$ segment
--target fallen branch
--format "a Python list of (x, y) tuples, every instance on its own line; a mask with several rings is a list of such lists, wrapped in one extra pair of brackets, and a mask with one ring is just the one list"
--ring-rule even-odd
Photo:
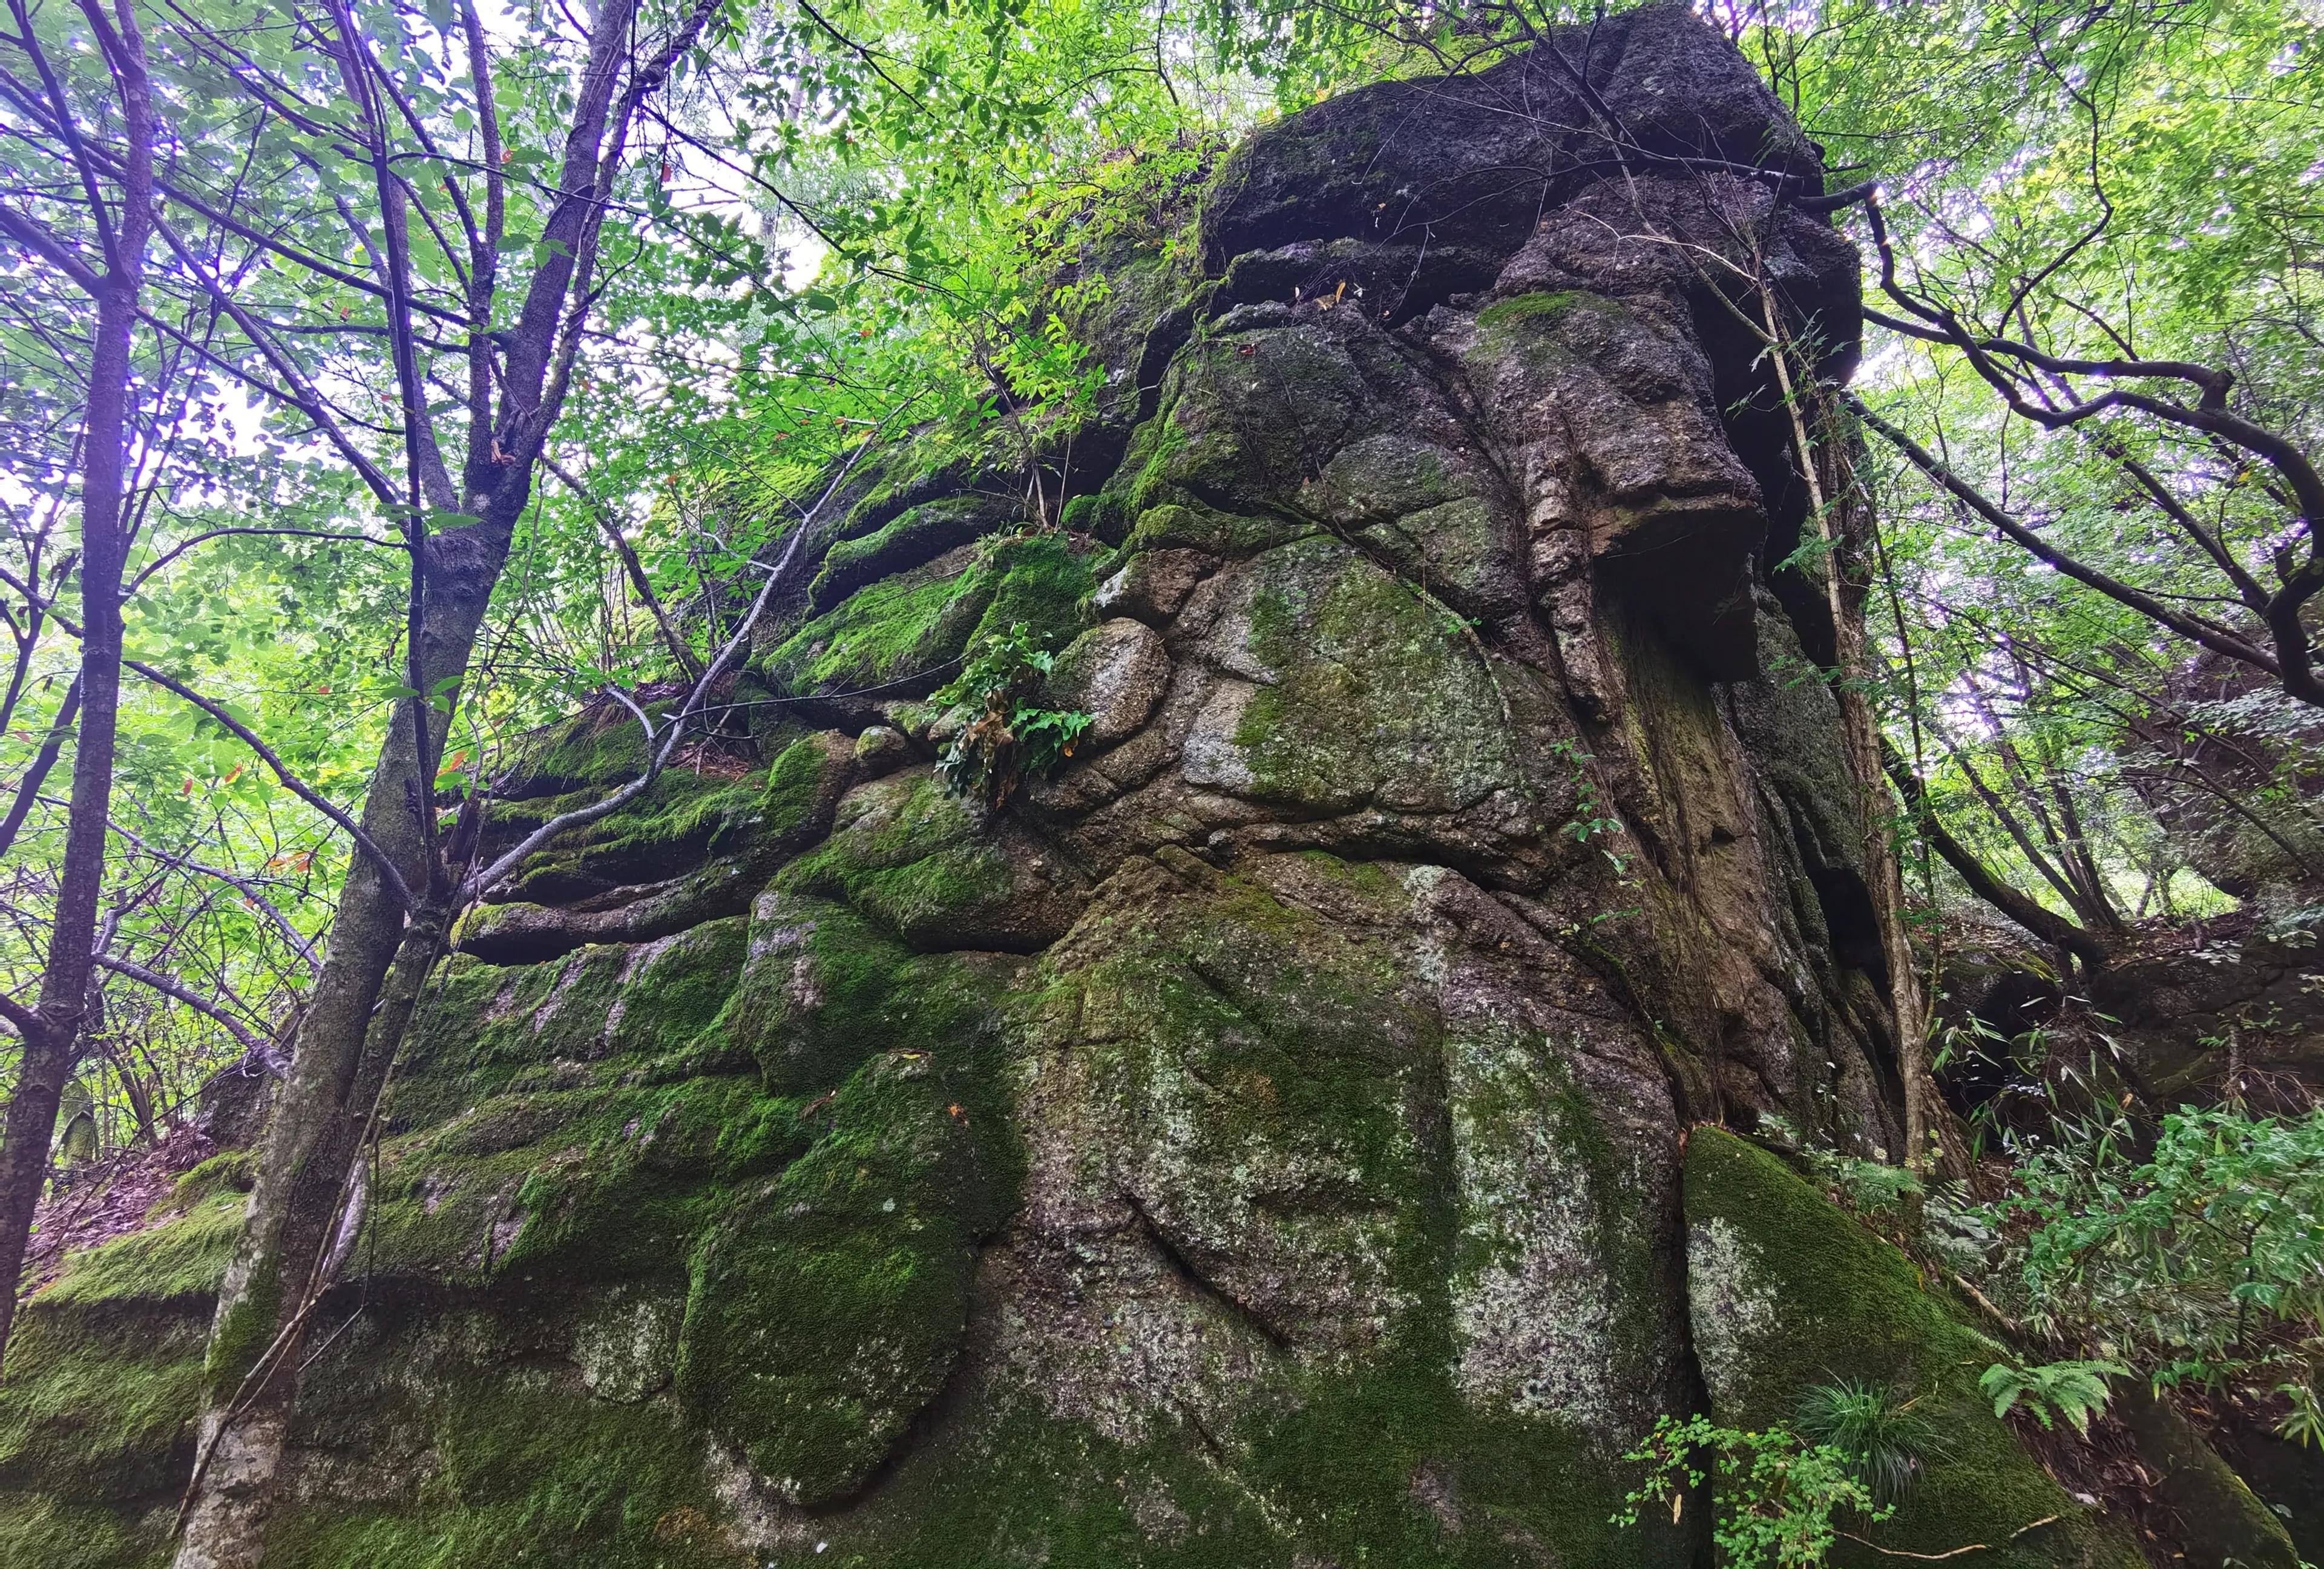
[[(1842, 1530), (1836, 1534), (1885, 1555), (1925, 1562), (1934, 1562), (1947, 1560), (1981, 1550), (1993, 1550), (1987, 1543), (1974, 1543), (1941, 1553), (1925, 1554), (1885, 1547), (1852, 1533)], [(2014, 1531), (2005, 1541), (2013, 1542), (2035, 1529), (2056, 1522), (2065, 1517), (2061, 1514), (2053, 1514), (2035, 1520)]]
[(1888, 1556), (1931, 1562), (1947, 1560), (1977, 1551), (1991, 1549), (1988, 1544), (1976, 1543), (1939, 1554), (1924, 1554), (1884, 1547), (1853, 1533), (1841, 1530), (1835, 1534)]

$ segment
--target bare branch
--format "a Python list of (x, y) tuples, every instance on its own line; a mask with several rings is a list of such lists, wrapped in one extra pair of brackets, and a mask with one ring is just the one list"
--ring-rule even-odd
[(381, 548), (401, 550), (406, 548), (401, 541), (382, 539), (366, 533), (290, 528), (239, 526), (206, 531), (177, 544), (138, 572), (124, 591), (124, 595), (134, 595), (146, 579), (198, 545), (219, 538), (236, 536), (269, 536), (309, 538), (347, 542), (361, 542)]
[(638, 777), (600, 802), (554, 817), (463, 884), (463, 897), (475, 898), (497, 886), (533, 854), (567, 831), (591, 823), (620, 808), (649, 789), (674, 754), (686, 726), (734, 656), (741, 651), (761, 615), (782, 590), (792, 586), (820, 514), (881, 433), (918, 399), (899, 406), (838, 469), (813, 506), (804, 511), (746, 613), (668, 722), (657, 749), (653, 726), (648, 716), (624, 694), (609, 687), (608, 692), (629, 707), (645, 731), (650, 752), (647, 765)]
[(142, 853), (169, 865), (222, 881), (235, 889), (254, 907), (268, 917), (313, 974), (320, 974), (321, 962), (311, 945), (281, 911), (249, 881), (237, 873), (159, 848), (115, 821), (111, 829)]
[(80, 679), (77, 674), (69, 686), (46, 737), (19, 785), (17, 794), (5, 818), (0, 818), (0, 855), (5, 854), (14, 842), (46, 778), (59, 757), (65, 736), (71, 733), (80, 699)]
[(28, 215), (19, 214), (0, 205), (0, 232), (4, 232), (54, 266), (83, 291), (94, 296), (101, 286), (97, 273), (72, 254), (66, 242)]
[[(2021, 548), (2070, 577), (2098, 590), (2163, 626), (2213, 651), (2282, 680), (2285, 674), (2277, 660), (2256, 646), (2219, 627), (2186, 616), (2148, 594), (2068, 556), (2001, 509), (1908, 435), (1871, 411), (1853, 393), (1843, 393), (1843, 401), (1867, 426), (1881, 435), (1924, 475)], [(2320, 690), (2312, 701), (2324, 703), (2324, 690)]]

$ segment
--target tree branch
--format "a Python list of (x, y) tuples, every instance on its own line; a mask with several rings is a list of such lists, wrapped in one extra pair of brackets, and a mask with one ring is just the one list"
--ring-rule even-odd
[(610, 509), (567, 470), (544, 453), (541, 464), (592, 511), (617, 555), (634, 591), (653, 614), (664, 640), (684, 674), (692, 678), (701, 675), (699, 663), (671, 620), (650, 583), (633, 548), (628, 543)]
[(805, 511), (767, 576), (752, 605), (669, 722), (658, 749), (651, 720), (624, 693), (610, 687), (606, 691), (632, 711), (645, 732), (650, 757), (641, 774), (603, 800), (552, 817), (465, 883), (463, 897), (475, 898), (499, 885), (530, 856), (566, 831), (596, 821), (648, 789), (673, 755), (685, 727), (749, 636), (757, 621), (782, 587), (791, 586), (818, 516), (889, 424), (892, 424), (916, 399), (900, 405), (848, 457), (813, 506)]
[(306, 414), (349, 462), (374, 494), (390, 509), (400, 510), (403, 504), (392, 482), (342, 429), (314, 387), (286, 353), (281, 351), (213, 272), (207, 267), (170, 225), (157, 220), (155, 228), (206, 293), (232, 318), (255, 350), (266, 359), (291, 392), (290, 401)]
[(1983, 899), (2039, 940), (2074, 954), (2094, 968), (2105, 965), (2112, 956), (2103, 942), (2003, 882), (1941, 824), (1928, 801), (1924, 786), (1893, 744), (1882, 738), (1882, 764), (1923, 836), (1978, 897)]
[(0, 855), (5, 855), (14, 842), (46, 778), (59, 757), (65, 736), (71, 731), (80, 701), (80, 679), (77, 674), (71, 680), (44, 741), (19, 785), (17, 793), (4, 819), (0, 819)]
[(136, 673), (194, 706), (231, 732), (260, 757), (285, 787), (320, 812), (348, 835), (362, 854), (372, 861), (394, 899), (406, 911), (416, 908), (416, 900), (401, 872), (390, 856), (346, 812), (302, 781), (256, 734), (217, 703), (141, 660), (124, 659), (124, 663)]
[[(1854, 392), (1842, 392), (1842, 401), (1867, 426), (1881, 435), (1925, 475), (2015, 543), (2068, 577), (2095, 589), (2163, 627), (2207, 649), (2286, 683), (2284, 667), (2261, 649), (2225, 630), (2184, 615), (2148, 594), (2070, 558), (2001, 509), (1901, 429), (1871, 411)], [(2292, 695), (2324, 706), (2324, 686), (2311, 697), (2293, 689)]]
[(134, 595), (142, 584), (169, 563), (201, 543), (222, 537), (237, 536), (267, 536), (299, 537), (364, 543), (384, 549), (405, 549), (401, 541), (382, 539), (364, 533), (290, 528), (239, 526), (206, 531), (177, 544), (137, 573), (124, 592), (124, 596)]
[(234, 872), (162, 850), (116, 822), (111, 829), (142, 853), (171, 866), (223, 881), (233, 888), (269, 918), (313, 974), (320, 974), (321, 962), (311, 945), (272, 901), (264, 897), (250, 881)]
[(55, 267), (84, 292), (95, 296), (101, 286), (98, 274), (69, 252), (65, 242), (33, 218), (0, 205), (0, 232), (5, 232)]
[(225, 1028), (244, 1048), (264, 1056), (272, 1056), (272, 1043), (174, 979), (134, 962), (99, 952), (92, 956), (97, 966), (122, 974), (191, 1008)]

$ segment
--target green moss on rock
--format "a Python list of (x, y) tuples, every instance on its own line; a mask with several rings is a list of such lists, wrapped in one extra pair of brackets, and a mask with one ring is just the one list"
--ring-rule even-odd
[[(741, 849), (756, 833), (768, 781), (757, 770), (735, 777), (672, 767), (621, 809), (560, 835), (528, 863), (505, 891), (511, 899), (549, 903), (586, 897), (624, 884), (662, 881), (690, 870), (710, 854)], [(596, 803), (615, 786), (593, 786), (566, 796), (501, 806), (491, 816), (493, 835), (510, 844), (563, 812)]]
[(925, 1054), (982, 1051), (997, 1027), (992, 980), (959, 960), (946, 955), (916, 955), (844, 906), (776, 891), (762, 898), (754, 912), (749, 957), (720, 1026), (736, 1044), (754, 1053), (770, 1093), (810, 1096), (844, 1082), (871, 1056), (885, 1050)]
[(1307, 537), (1316, 531), (1307, 523), (1272, 517), (1227, 512), (1190, 499), (1157, 503), (1138, 512), (1123, 543), (1125, 551), (1189, 548), (1215, 555), (1241, 556)]
[(412, 1361), (397, 1372), (345, 1354), (320, 1363), (311, 1377), (320, 1386), (310, 1419), (320, 1428), (393, 1446), (400, 1434), (379, 1427), (378, 1414), (391, 1410), (405, 1434), (425, 1435), (425, 1463), (404, 1470), (374, 1455), (330, 1491), (290, 1500), (269, 1526), (268, 1569), (344, 1569), (344, 1565), (426, 1565), (429, 1569), (492, 1569), (586, 1564), (614, 1569), (740, 1569), (761, 1562), (732, 1527), (732, 1515), (708, 1479), (701, 1437), (670, 1398), (612, 1401), (591, 1394), (570, 1366), (535, 1358), (512, 1365), (503, 1338), (443, 1308), (430, 1328), (388, 1310), (383, 1328)]
[(1048, 531), (989, 537), (964, 563), (954, 555), (861, 587), (831, 610), (810, 619), (769, 651), (761, 668), (773, 682), (794, 692), (838, 692), (873, 688), (902, 692), (931, 690), (948, 678), (952, 664), (983, 634), (1025, 622), (1044, 641), (1061, 644), (1079, 624), (1079, 603), (1094, 586), (1086, 553), (1065, 536)]
[(126, 1297), (159, 1304), (203, 1297), (216, 1291), (240, 1231), (244, 1207), (243, 1195), (230, 1191), (203, 1198), (184, 1213), (154, 1226), (117, 1237), (70, 1257), (60, 1278), (43, 1290), (42, 1299), (54, 1305), (95, 1303)]
[(140, 1520), (106, 1508), (68, 1504), (50, 1496), (10, 1496), (0, 1492), (0, 1563), (41, 1566), (44, 1569), (155, 1569), (169, 1562), (171, 1548), (150, 1512)]
[(989, 927), (1011, 900), (1016, 882), (1009, 860), (971, 814), (966, 800), (947, 791), (931, 772), (916, 771), (866, 785), (849, 798), (832, 835), (824, 845), (792, 863), (776, 880), (781, 889), (843, 900), (908, 941), (928, 946), (951, 946), (965, 933)]
[(1537, 318), (1557, 318), (1575, 309), (1612, 306), (1601, 297), (1581, 291), (1554, 291), (1526, 293), (1499, 300), (1479, 312), (1476, 318), (1479, 328), (1490, 328)]
[[(180, 1483), (192, 1453), (192, 1428), (202, 1378), (203, 1344), (209, 1327), (208, 1302), (198, 1298), (151, 1302), (118, 1296), (69, 1304), (38, 1299), (25, 1313), (9, 1347), (7, 1381), (0, 1389), (0, 1490), (42, 1484), (60, 1489), (74, 1503), (127, 1504), (164, 1491)], [(19, 1505), (0, 1491), (0, 1521), (12, 1520)], [(45, 1561), (0, 1557), (10, 1564)]]
[(823, 1135), (743, 1212), (724, 1221), (699, 1254), (681, 1343), (678, 1388), (690, 1405), (789, 1500), (814, 1506), (841, 1498), (862, 1483), (948, 1375), (965, 1323), (975, 1241), (1001, 1210), (979, 1115), (947, 1078), (973, 1067), (927, 1053), (890, 1051), (869, 1060), (819, 1109)]
[(768, 836), (788, 850), (802, 847), (828, 830), (832, 813), (853, 771), (854, 747), (851, 739), (838, 732), (822, 732), (794, 741), (777, 754), (768, 769), (760, 809)]
[(1189, 779), (1259, 798), (1335, 812), (1367, 806), (1439, 814), (1474, 807), (1498, 791), (1519, 800), (1526, 789), (1491, 672), (1479, 660), (1460, 623), (1436, 603), (1336, 540), (1318, 538), (1282, 547), (1258, 558), (1241, 577), (1223, 618), (1238, 631), (1246, 665), (1266, 678), (1241, 699), (1222, 699), (1198, 722), (1186, 767)]
[[(1810, 1387), (1850, 1378), (1900, 1390), (1935, 1433), (1923, 1478), (1909, 1490), (1894, 1521), (1867, 1534), (1892, 1551), (1935, 1555), (1985, 1542), (1979, 1562), (2008, 1569), (2100, 1564), (2133, 1569), (2144, 1561), (2126, 1533), (2075, 1502), (2021, 1446), (1976, 1388), (1978, 1376), (2004, 1352), (1926, 1289), (1904, 1253), (1863, 1228), (1775, 1156), (1719, 1128), (1693, 1129), (1684, 1167), (1691, 1302), (1696, 1344), (1716, 1420), (1755, 1429), (1790, 1420)], [(1836, 1561), (1851, 1566), (1891, 1563), (1893, 1558), (1844, 1543)]]
[(817, 613), (830, 609), (856, 589), (877, 579), (918, 567), (1006, 524), (1012, 515), (1010, 507), (990, 497), (971, 494), (946, 498), (910, 508), (868, 534), (835, 542), (825, 553), (823, 567), (810, 588), (808, 600)]
[(1332, 1561), (1462, 1569), (1554, 1561), (1616, 1569), (1677, 1562), (1683, 1538), (1660, 1519), (1640, 1530), (1622, 1531), (1609, 1523), (1625, 1487), (1620, 1466), (1594, 1439), (1556, 1420), (1481, 1414), (1460, 1395), (1442, 1361), (1412, 1357), (1323, 1382), (1297, 1413), (1262, 1426), (1250, 1439), (1257, 1475), (1304, 1526), (1312, 1550)]
[(745, 955), (748, 918), (735, 917), (707, 922), (644, 947), (621, 974), (616, 999), (606, 1023), (607, 1047), (616, 1055), (656, 1056), (682, 1051), (712, 1026), (724, 1010)]
[(859, 590), (835, 609), (811, 620), (770, 652), (763, 669), (780, 688), (799, 691), (839, 691), (864, 688), (940, 684), (939, 668), (958, 657), (990, 601), (990, 578), (968, 566), (947, 571), (933, 568), (877, 583)]
[(620, 705), (604, 700), (567, 719), (547, 725), (520, 739), (494, 791), (503, 801), (566, 794), (587, 787), (605, 785), (639, 775), (647, 761), (645, 736), (632, 715)]
[(205, 1159), (181, 1175), (173, 1185), (170, 1204), (174, 1208), (184, 1209), (221, 1192), (248, 1192), (254, 1182), (254, 1152), (246, 1149), (224, 1150)]

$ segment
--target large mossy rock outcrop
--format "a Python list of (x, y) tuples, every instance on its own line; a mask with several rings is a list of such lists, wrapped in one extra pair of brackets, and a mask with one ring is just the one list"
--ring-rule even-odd
[[(1794, 327), (1850, 353), (1858, 323), (1853, 251), (1795, 200), (1821, 189), (1817, 159), (1739, 56), (1677, 4), (1634, 10), (1471, 78), (1370, 88), (1268, 127), (1224, 164), (1179, 255), (1124, 262), (1152, 329), (1108, 316), (1109, 390), (1058, 529), (1036, 527), (961, 470), (871, 473), (838, 512), (815, 584), (760, 643), (737, 701), (762, 698), (753, 733), (546, 854), (464, 928), (390, 1085), (366, 1229), (314, 1342), (270, 1564), (1260, 1567), (1697, 1564), (1704, 1512), (1617, 1529), (1630, 1450), (1660, 1416), (1760, 1396), (1707, 1345), (1700, 1235), (1724, 1236), (1705, 1123), (1773, 1113), (1849, 1152), (1896, 1148), (1895, 1049), (1857, 799), (1831, 694), (1809, 669), (1832, 628), (1765, 564), (1788, 556), (1805, 514), (1757, 348), (1690, 253), (1749, 245)], [(203, 1324), (238, 1202), (230, 1190), (80, 1259), (32, 1306), (0, 1403), (0, 1563), (157, 1564), (186, 1467)], [(936, 780), (947, 720), (924, 703), (983, 636), (1019, 625), (1057, 653), (1054, 699), (1093, 715), (1070, 761), (994, 810)], [(496, 811), (508, 836), (634, 770), (634, 735), (607, 709), (542, 738)], [(1914, 1548), (2015, 1528), (2056, 1491), (1990, 1420)], [(2108, 1528), (2079, 1519), (2012, 1546), (2015, 1564), (2127, 1563)], [(1929, 1377), (1968, 1334), (1896, 1296)], [(1658, 162), (1623, 171), (1586, 128), (1609, 112)], [(1854, 1248), (1820, 1219), (1798, 1246)]]

